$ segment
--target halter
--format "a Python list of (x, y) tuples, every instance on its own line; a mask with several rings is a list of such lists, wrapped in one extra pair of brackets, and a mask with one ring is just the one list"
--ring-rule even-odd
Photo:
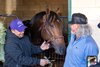
[(54, 36), (52, 37), (48, 40), (46, 41), (49, 42), (56, 40), (63, 38), (64, 38), (64, 36), (54, 37)]
[[(50, 22), (47, 18), (49, 17), (47, 16), (46, 15), (46, 19), (44, 23), (40, 28), (41, 31), (45, 30), (47, 32), (50, 37), (51, 35), (51, 38), (46, 41), (49, 42), (63, 38), (65, 37), (61, 35), (62, 36), (55, 37), (51, 31), (52, 30), (48, 30), (47, 26), (47, 22), (50, 27), (49, 21)], [(50, 19), (51, 19), (51, 18), (50, 17)], [(53, 20), (53, 19), (52, 18), (52, 20)]]

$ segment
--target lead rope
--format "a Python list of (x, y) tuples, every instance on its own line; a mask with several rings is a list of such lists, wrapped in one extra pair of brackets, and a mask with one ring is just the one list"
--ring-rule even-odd
[(48, 59), (46, 56), (43, 57), (47, 60), (48, 60), (49, 64), (49, 67), (53, 67), (53, 63), (52, 62), (56, 61), (54, 60), (49, 60), (50, 56)]

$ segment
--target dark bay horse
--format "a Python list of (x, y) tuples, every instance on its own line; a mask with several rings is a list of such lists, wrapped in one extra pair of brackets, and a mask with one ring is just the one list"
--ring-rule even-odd
[(28, 33), (30, 37), (32, 42), (34, 43), (32, 44), (41, 44), (44, 40), (50, 43), (51, 45), (49, 46), (54, 48), (56, 53), (62, 55), (65, 53), (65, 46), (64, 37), (62, 32), (63, 28), (61, 19), (59, 17), (56, 13), (52, 11), (46, 12), (47, 11), (43, 11), (38, 13), (30, 20), (24, 21), (23, 22), (28, 28), (27, 27), (26, 31), (30, 32)]

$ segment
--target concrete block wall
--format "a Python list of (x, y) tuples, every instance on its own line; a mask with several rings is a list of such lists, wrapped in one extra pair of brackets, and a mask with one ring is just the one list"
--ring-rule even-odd
[[(68, 5), (67, 4), (67, 0), (0, 0), (0, 14), (4, 13), (3, 14), (9, 13), (7, 14), (12, 14), (17, 15), (20, 19), (25, 20), (33, 18), (31, 17), (33, 16), (37, 13), (41, 11), (45, 11), (46, 10), (46, 6), (48, 5), (50, 9), (50, 10), (55, 11), (58, 9), (56, 8), (60, 8), (61, 12), (63, 16), (67, 16), (68, 14), (68, 10), (67, 9)], [(10, 18), (12, 17), (8, 18), (4, 21), (7, 23), (7, 26), (11, 20), (15, 18)]]

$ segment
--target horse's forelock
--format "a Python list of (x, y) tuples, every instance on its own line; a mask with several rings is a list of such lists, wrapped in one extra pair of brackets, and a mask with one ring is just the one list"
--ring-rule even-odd
[[(58, 20), (61, 22), (61, 20), (57, 14), (58, 13), (53, 12), (55, 11), (50, 11), (50, 14), (48, 18), (48, 22), (50, 19), (52, 23), (53, 19)], [(52, 17), (52, 21), (51, 19)]]

